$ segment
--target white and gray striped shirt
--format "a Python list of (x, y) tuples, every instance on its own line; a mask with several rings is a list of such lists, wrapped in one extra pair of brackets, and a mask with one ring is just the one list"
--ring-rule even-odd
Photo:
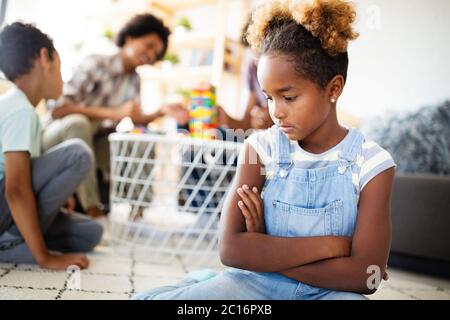
[[(368, 182), (382, 172), (396, 165), (392, 157), (388, 152), (373, 141), (368, 140), (364, 140), (362, 147), (362, 154), (358, 156), (359, 175), (353, 174), (353, 183), (358, 187), (361, 192)], [(346, 144), (350, 142), (347, 135), (341, 142), (332, 148), (320, 154), (313, 154), (301, 148), (297, 141), (291, 141), (290, 146), (290, 150), (291, 158), (294, 162), (296, 167), (306, 169), (320, 168), (336, 164), (339, 160), (339, 155)], [(258, 154), (261, 160), (264, 165), (275, 161), (276, 151), (276, 142), (275, 130), (268, 130), (260, 131), (250, 136), (247, 141)]]

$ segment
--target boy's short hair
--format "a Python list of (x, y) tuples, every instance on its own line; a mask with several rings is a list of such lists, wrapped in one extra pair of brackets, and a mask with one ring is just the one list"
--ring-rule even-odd
[(8, 80), (14, 81), (21, 76), (29, 73), (33, 69), (34, 61), (39, 57), (41, 48), (46, 48), (48, 51), (49, 57), (52, 61), (55, 50), (52, 39), (33, 25), (20, 22), (15, 22), (4, 27), (0, 34), (0, 69)]
[(141, 14), (134, 17), (119, 31), (116, 41), (117, 46), (122, 47), (125, 45), (126, 37), (131, 37), (135, 38), (147, 35), (154, 33), (158, 35), (161, 39), (163, 43), (163, 49), (161, 53), (156, 59), (161, 60), (165, 54), (168, 46), (168, 39), (171, 32), (164, 24), (160, 19), (150, 14)]

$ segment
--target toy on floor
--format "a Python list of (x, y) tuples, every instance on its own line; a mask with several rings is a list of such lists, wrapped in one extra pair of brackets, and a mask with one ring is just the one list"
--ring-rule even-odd
[(135, 134), (142, 134), (149, 133), (153, 132), (147, 127), (141, 126), (137, 126), (135, 127), (130, 132), (130, 133)]
[(217, 126), (217, 116), (216, 95), (216, 91), (214, 86), (207, 84), (205, 84), (191, 90), (191, 105), (189, 127), (191, 137), (207, 139), (215, 139), (215, 134)]
[(165, 133), (164, 132), (160, 130), (146, 126), (140, 125), (135, 125), (131, 119), (130, 117), (125, 117), (120, 121), (116, 127), (116, 132), (120, 133), (135, 134), (157, 134), (161, 135)]

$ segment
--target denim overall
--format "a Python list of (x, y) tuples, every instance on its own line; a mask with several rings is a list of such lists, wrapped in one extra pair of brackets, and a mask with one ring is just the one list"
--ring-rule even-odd
[[(269, 130), (276, 130), (277, 146), (276, 162), (266, 166), (267, 176), (263, 196), (265, 216), (266, 233), (273, 236), (292, 237), (321, 236), (353, 236), (356, 222), (358, 197), (359, 190), (352, 181), (353, 176), (357, 177), (358, 171), (357, 161), (361, 161), (358, 155), (362, 153), (363, 134), (351, 128), (345, 139), (339, 158), (338, 164), (316, 169), (296, 168), (290, 157), (290, 141), (278, 128), (274, 127)], [(298, 299), (302, 300), (317, 299), (366, 299), (362, 294), (334, 291), (310, 286), (276, 273), (263, 273), (230, 268), (207, 280), (201, 281), (187, 278), (176, 285), (159, 288), (135, 296), (136, 299), (212, 299), (245, 300), (278, 299), (287, 300)]]

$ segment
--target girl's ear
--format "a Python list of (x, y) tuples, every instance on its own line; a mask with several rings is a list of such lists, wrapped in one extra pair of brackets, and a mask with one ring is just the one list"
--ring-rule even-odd
[(342, 93), (345, 83), (345, 81), (342, 75), (335, 75), (329, 83), (327, 87), (327, 96), (329, 101), (333, 103), (335, 103), (338, 99)]

